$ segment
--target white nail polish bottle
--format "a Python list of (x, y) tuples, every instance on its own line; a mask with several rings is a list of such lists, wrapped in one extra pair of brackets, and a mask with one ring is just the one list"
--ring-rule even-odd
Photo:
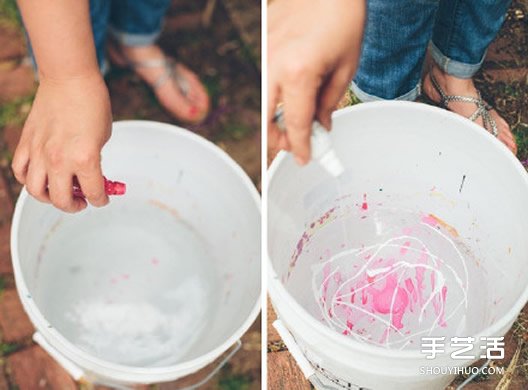
[(329, 133), (318, 121), (314, 121), (312, 126), (311, 145), (311, 153), (312, 159), (318, 161), (325, 170), (331, 175), (335, 177), (339, 176), (344, 172), (344, 168), (335, 151), (332, 146), (331, 138)]
[[(341, 162), (338, 158), (332, 145), (330, 134), (318, 121), (314, 121), (312, 125), (311, 144), (311, 159), (319, 162), (324, 169), (331, 175), (335, 177), (339, 176), (344, 172), (344, 168)], [(281, 106), (276, 111), (273, 120), (282, 131), (286, 130), (284, 119), (284, 114)]]

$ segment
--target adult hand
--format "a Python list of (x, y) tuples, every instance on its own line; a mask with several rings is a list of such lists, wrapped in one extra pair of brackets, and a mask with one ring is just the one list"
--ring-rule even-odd
[[(268, 8), (268, 143), (270, 150), (284, 149), (292, 151), (298, 163), (305, 164), (310, 160), (310, 143), (311, 125), (314, 119), (318, 119), (325, 128), (331, 129), (331, 114), (344, 94), (356, 70), (360, 54), (363, 29), (366, 13), (365, 0), (275, 0)], [(279, 102), (283, 103), (286, 132), (282, 133), (273, 122), (273, 115)]]
[[(85, 208), (88, 202), (95, 206), (102, 206), (108, 203), (108, 198), (105, 192), (104, 180), (101, 170), (101, 149), (110, 136), (112, 119), (109, 96), (104, 80), (97, 70), (94, 74), (69, 79), (41, 79), (32, 108), (24, 127), (13, 161), (12, 166), (15, 176), (20, 183), (24, 184), (31, 195), (43, 202), (47, 202), (66, 212), (76, 212)], [(76, 176), (87, 200), (74, 197), (72, 189), (74, 175)]]

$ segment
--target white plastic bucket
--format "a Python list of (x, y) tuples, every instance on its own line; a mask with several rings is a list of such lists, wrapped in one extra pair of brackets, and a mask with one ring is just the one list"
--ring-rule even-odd
[(126, 121), (113, 124), (113, 137), (103, 150), (103, 170), (107, 178), (126, 182), (127, 195), (112, 198), (108, 206), (98, 209), (91, 207), (76, 215), (65, 214), (48, 205), (36, 202), (24, 189), (18, 200), (13, 218), (11, 246), (17, 288), (24, 307), (38, 332), (35, 337), (76, 379), (114, 385), (145, 384), (173, 380), (195, 372), (215, 360), (237, 342), (255, 319), (260, 309), (260, 205), (257, 191), (243, 170), (224, 152), (213, 144), (190, 132), (170, 125), (143, 121)]
[[(479, 337), (500, 337), (506, 333), (528, 299), (528, 242), (525, 237), (528, 230), (528, 177), (523, 167), (507, 148), (476, 124), (448, 111), (422, 104), (405, 102), (381, 102), (362, 104), (338, 111), (334, 114), (332, 137), (336, 151), (347, 170), (336, 182), (316, 162), (300, 169), (289, 154), (282, 153), (273, 162), (269, 170), (268, 242), (269, 292), (279, 318), (277, 328), (305, 374), (317, 385), (332, 388), (399, 389), (443, 389), (456, 375), (437, 375), (421, 368), (463, 367), (478, 359), (486, 342)], [(401, 272), (392, 296), (404, 295), (405, 311), (399, 325), (395, 326), (395, 301), (391, 301), (390, 318), (364, 306), (371, 299), (368, 295), (359, 303), (352, 298), (364, 265), (371, 268), (373, 260), (387, 265), (379, 252), (391, 246), (380, 246), (380, 239), (386, 240), (393, 233), (407, 237), (418, 234), (439, 256), (431, 257), (442, 270), (431, 271), (423, 285), (430, 292), (421, 303), (427, 309), (410, 311), (412, 297), (403, 284), (406, 277), (415, 282), (416, 271)], [(390, 242), (408, 260), (402, 261), (392, 252), (391, 263), (383, 269), (370, 270), (369, 282), (396, 269), (395, 264), (414, 266), (420, 261), (407, 254), (408, 244)], [(454, 360), (449, 356), (454, 350), (450, 337), (474, 337), (473, 359)], [(420, 334), (419, 338), (445, 336), (444, 351), (428, 361), (425, 346), (408, 340)], [(433, 291), (439, 283), (448, 288), (444, 304)], [(348, 295), (336, 294), (336, 279), (351, 288)], [(341, 317), (339, 306), (350, 307), (350, 324)], [(384, 318), (391, 342), (380, 331), (379, 325)], [(405, 324), (414, 330), (402, 334)], [(368, 316), (358, 319), (362, 309)], [(423, 310), (425, 321), (417, 318)], [(419, 267), (430, 266), (427, 259)], [(354, 266), (358, 271), (350, 276)]]

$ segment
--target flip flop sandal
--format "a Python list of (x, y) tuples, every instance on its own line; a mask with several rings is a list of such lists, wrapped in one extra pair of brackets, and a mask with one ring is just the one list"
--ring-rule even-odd
[[(110, 57), (114, 57), (112, 62), (118, 66), (135, 70), (139, 68), (164, 68), (164, 73), (159, 76), (153, 83), (146, 83), (154, 90), (158, 89), (167, 82), (172, 82), (182, 96), (183, 96), (187, 99), (190, 92), (190, 86), (189, 82), (183, 73), (179, 69), (182, 65), (171, 58), (165, 56), (159, 59), (146, 60), (142, 61), (133, 61), (128, 58), (122, 53), (117, 44), (109, 43), (108, 48), (110, 52)], [(182, 119), (187, 122), (193, 123), (193, 121)]]
[(190, 86), (188, 81), (178, 69), (180, 65), (173, 59), (166, 57), (165, 58), (152, 60), (138, 61), (127, 61), (127, 66), (134, 70), (141, 68), (164, 68), (164, 73), (160, 76), (154, 82), (149, 84), (153, 89), (157, 89), (163, 85), (168, 81), (172, 81), (180, 93), (187, 98), (190, 91)]
[[(463, 96), (457, 95), (447, 95), (443, 90), (434, 76), (429, 72), (429, 76), (433, 86), (439, 94), (441, 98), (440, 106), (449, 110), (448, 105), (451, 102), (462, 102), (475, 104), (477, 107), (476, 111), (467, 118), (473, 122), (482, 116), (484, 128), (496, 137), (500, 134), (499, 133), (496, 122), (490, 114), (491, 106), (486, 102), (482, 98), (479, 91), (477, 91), (478, 97)], [(429, 98), (425, 93), (424, 95), (428, 101), (438, 106), (438, 103)]]

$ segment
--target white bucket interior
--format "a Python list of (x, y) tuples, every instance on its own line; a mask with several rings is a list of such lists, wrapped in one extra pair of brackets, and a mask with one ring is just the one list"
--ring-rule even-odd
[[(477, 334), (481, 323), (472, 319), (487, 317), (486, 307), (492, 303), (486, 290), (472, 294), (471, 286), (481, 286), (486, 284), (486, 273), (481, 271), (478, 262), (464, 245), (459, 237), (452, 237), (435, 218), (429, 215), (422, 216), (399, 208), (385, 208), (382, 202), (367, 205), (364, 211), (361, 206), (362, 202), (354, 203), (350, 196), (351, 203), (342, 200), (326, 220), (317, 221), (314, 226), (300, 243), (307, 246), (300, 253), (287, 284), (308, 310), (331, 328), (358, 341), (394, 349), (418, 349), (423, 336), (450, 336), (458, 334)], [(311, 278), (313, 295), (309, 298), (300, 286), (307, 280)]]
[[(277, 311), (302, 345), (313, 345), (332, 359), (332, 350), (338, 338), (348, 348), (378, 355), (377, 350), (419, 350), (421, 336), (491, 336), (506, 331), (528, 298), (528, 242), (525, 237), (528, 226), (528, 182), (526, 172), (506, 148), (477, 126), (446, 111), (415, 103), (385, 102), (373, 104), (364, 104), (337, 112), (334, 118), (332, 136), (336, 151), (346, 168), (345, 174), (337, 180), (330, 177), (316, 162), (300, 169), (289, 154), (279, 155), (270, 168), (269, 200), (268, 251), (272, 267), (270, 285)], [(332, 341), (321, 332), (321, 326), (301, 324), (302, 312), (311, 314), (310, 322), (322, 324), (341, 336)], [(357, 364), (337, 355), (333, 364)], [(412, 296), (416, 288), (421, 279), (423, 298)]]
[(98, 368), (119, 365), (124, 372), (140, 368), (142, 373), (173, 367), (193, 361), (202, 366), (218, 356), (240, 337), (257, 315), (260, 292), (260, 214), (257, 193), (251, 182), (239, 167), (214, 145), (186, 131), (171, 126), (148, 122), (122, 122), (114, 125), (113, 135), (103, 152), (103, 170), (107, 178), (126, 182), (127, 195), (112, 198), (109, 205), (100, 209), (91, 207), (77, 215), (66, 215), (23, 194), (17, 208), (14, 230), (14, 259), (19, 291), (34, 323), (49, 341), (76, 363), (97, 372)]

